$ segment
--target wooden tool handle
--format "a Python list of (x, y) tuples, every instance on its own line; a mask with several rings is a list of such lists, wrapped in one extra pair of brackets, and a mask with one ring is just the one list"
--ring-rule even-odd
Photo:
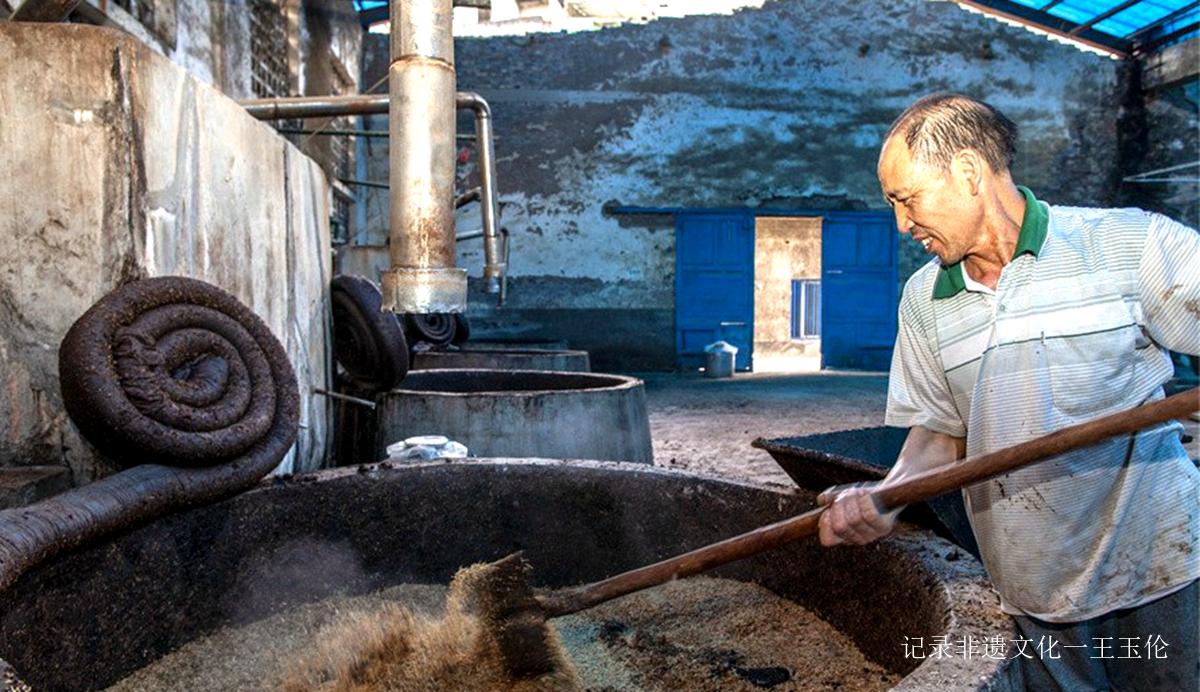
[(1066, 452), (1091, 445), (1113, 436), (1132, 433), (1147, 427), (1187, 416), (1200, 408), (1200, 388), (1193, 388), (1167, 398), (1066, 428), (1026, 442), (917, 474), (875, 490), (872, 494), (880, 511), (887, 511), (920, 501), (1000, 475), (1037, 461)]
[[(969, 458), (907, 478), (872, 492), (878, 508), (885, 511), (926, 499), (1000, 475), (1051, 456), (1092, 444), (1112, 436), (1129, 433), (1166, 421), (1183, 417), (1200, 408), (1200, 388), (1194, 388), (1162, 400), (1060, 430), (1049, 435), (991, 453)], [(820, 516), (825, 508), (820, 507), (803, 514), (640, 568), (588, 585), (537, 596), (548, 617), (573, 613), (612, 599), (675, 579), (690, 576), (794, 541), (816, 533)]]

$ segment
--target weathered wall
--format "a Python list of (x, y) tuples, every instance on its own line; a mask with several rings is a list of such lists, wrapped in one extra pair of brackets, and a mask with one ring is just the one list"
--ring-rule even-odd
[[(305, 0), (302, 7), (301, 20), (302, 32), (299, 38), (300, 81), (296, 89), (297, 93), (317, 95), (354, 94), (359, 92), (363, 30), (357, 22), (347, 18), (346, 12), (354, 12), (350, 0)], [(355, 178), (352, 162), (346, 170), (338, 171), (338, 155), (334, 146), (349, 147), (352, 152), (354, 145), (352, 138), (324, 136), (302, 137), (292, 138), (301, 145), (302, 151), (317, 161), (332, 178), (342, 177)], [(346, 118), (339, 124), (328, 118), (303, 120), (304, 129), (321, 130), (358, 128), (354, 118)], [(353, 197), (354, 191), (346, 189), (345, 193)]]
[[(595, 351), (597, 367), (669, 366), (673, 363), (674, 235), (669, 218), (619, 217), (606, 212), (606, 205), (779, 208), (801, 210), (881, 208), (875, 165), (880, 138), (890, 121), (917, 96), (939, 89), (959, 90), (992, 101), (1023, 127), (1016, 177), (1050, 202), (1081, 204), (1111, 204), (1116, 189), (1116, 118), (1112, 104), (1117, 83), (1117, 63), (959, 9), (958, 5), (920, 0), (831, 3), (814, 0), (782, 0), (727, 16), (696, 16), (573, 34), (459, 40), (456, 44), (459, 88), (481, 92), (494, 106), (503, 222), (513, 233), (509, 308), (495, 312), (478, 293), (471, 315), (494, 335), (578, 336), (571, 345)], [(369, 36), (363, 83), (375, 82), (386, 42)], [(460, 248), (460, 261), (477, 277), (483, 259), (477, 243)], [(926, 259), (914, 243), (901, 254), (904, 277)], [(635, 340), (612, 344), (614, 332)], [(386, 146), (373, 142), (375, 157)], [(381, 195), (370, 202), (383, 210)]]
[[(142, 16), (139, 0), (132, 0), (133, 14), (115, 3), (85, 0), (75, 14), (76, 19), (120, 29), (188, 71), (195, 78), (218, 89), (235, 99), (254, 98), (251, 83), (251, 28), (249, 7), (246, 2), (215, 2), (211, 0), (153, 0), (151, 14)], [(352, 0), (281, 0), (280, 4), (287, 19), (289, 44), (287, 60), (290, 71), (290, 91), (299, 94), (329, 94), (318, 89), (337, 71), (356, 84), (360, 70), (362, 30)]]
[(1120, 73), (1123, 86), (1118, 127), (1121, 159), (1119, 202), (1123, 205), (1139, 207), (1163, 213), (1200, 229), (1200, 167), (1200, 86), (1200, 38), (1193, 37), (1124, 64)]
[(821, 218), (759, 217), (755, 220), (754, 358), (777, 356), (816, 355), (820, 353), (820, 340), (793, 341), (791, 337), (791, 280), (805, 278), (821, 279)]
[(328, 386), (329, 187), (318, 166), (231, 101), (125, 35), (112, 30), (76, 25), (0, 24), (0, 55), (21, 56), (0, 70), (0, 204), (0, 230), (8, 245), (0, 260), (0, 465), (68, 465), (77, 484), (112, 471), (81, 439), (62, 411), (57, 378), (57, 346), (72, 322), (96, 300), (123, 281), (139, 276), (178, 274), (204, 279), (229, 290), (260, 315), (286, 347), (299, 378), (303, 400), (299, 442), (282, 469), (314, 469), (326, 455), (329, 414), (326, 401), (310, 395), (310, 388)]
[[(79, 20), (120, 29), (184, 69), (194, 77), (235, 99), (256, 98), (252, 85), (251, 11), (247, 2), (217, 2), (213, 0), (153, 0), (147, 4), (153, 8), (152, 13), (143, 17), (140, 0), (132, 0), (133, 14), (115, 3), (102, 0), (84, 0), (73, 16)], [(358, 92), (363, 31), (351, 0), (279, 0), (287, 34), (286, 63), (288, 69), (286, 95), (321, 95)], [(323, 136), (307, 138), (294, 135), (293, 140), (303, 152), (320, 163), (327, 173), (334, 173), (336, 157), (331, 146), (332, 138)], [(328, 119), (304, 121), (306, 129), (327, 128)]]
[(1200, 83), (1194, 78), (1190, 82), (1148, 94), (1144, 106), (1145, 128), (1144, 149), (1138, 157), (1136, 150), (1123, 172), (1130, 175), (1159, 170), (1183, 164), (1194, 164), (1189, 167), (1160, 174), (1154, 177), (1175, 179), (1171, 182), (1125, 183), (1123, 202), (1166, 214), (1200, 230), (1200, 169), (1195, 164), (1200, 158)]

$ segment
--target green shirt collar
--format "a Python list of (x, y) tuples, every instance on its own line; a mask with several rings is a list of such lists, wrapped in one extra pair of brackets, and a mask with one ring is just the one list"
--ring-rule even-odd
[[(1014, 259), (1025, 252), (1037, 257), (1047, 237), (1049, 216), (1047, 207), (1038, 201), (1029, 189), (1023, 186), (1017, 186), (1027, 202), (1013, 258)], [(961, 262), (941, 267), (935, 281), (933, 299), (940, 299), (952, 297), (965, 289)]]

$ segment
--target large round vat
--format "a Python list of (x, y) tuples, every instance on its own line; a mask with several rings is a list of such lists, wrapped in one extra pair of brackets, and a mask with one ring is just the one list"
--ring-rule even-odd
[(566, 340), (509, 339), (497, 339), (479, 340), (473, 339), (462, 345), (474, 350), (497, 350), (501, 351), (510, 350), (567, 350), (569, 346)]
[[(190, 641), (227, 625), (249, 622), (339, 592), (361, 593), (401, 583), (446, 583), (458, 567), (522, 550), (533, 566), (536, 586), (555, 587), (593, 581), (799, 513), (811, 505), (812, 494), (763, 488), (638, 465), (585, 462), (482, 460), (470, 463), (385, 464), (332, 470), (288, 480), (270, 478), (250, 492), (163, 518), (39, 564), (0, 594), (0, 654), (38, 691), (100, 689)], [(905, 676), (897, 690), (1011, 690), (1012, 659), (952, 654), (959, 641), (1011, 640), (1015, 635), (975, 560), (930, 533), (911, 529), (867, 548), (822, 549), (814, 540), (803, 540), (718, 569), (715, 576), (754, 582), (809, 609), (846, 634), (871, 660)], [(949, 641), (946, 657), (906, 657), (905, 643)]]
[(461, 349), (439, 351), (433, 350), (414, 353), (411, 368), (415, 370), (444, 369), (536, 370), (566, 372), (590, 372), (589, 352), (576, 350), (532, 349), (474, 349), (467, 343)]
[(384, 458), (387, 445), (417, 435), (442, 435), (466, 445), (472, 456), (570, 458), (641, 462), (652, 462), (652, 449), (643, 383), (639, 379), (617, 375), (544, 371), (512, 371), (477, 369), (411, 371), (400, 388), (383, 394), (377, 398), (377, 458)]

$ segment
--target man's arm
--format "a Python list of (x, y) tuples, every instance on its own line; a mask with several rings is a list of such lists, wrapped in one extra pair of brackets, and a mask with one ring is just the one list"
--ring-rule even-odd
[(821, 516), (819, 522), (819, 533), (821, 544), (829, 546), (847, 543), (863, 545), (889, 534), (894, 528), (899, 509), (883, 514), (879, 513), (869, 494), (874, 488), (901, 480), (921, 472), (947, 464), (963, 457), (965, 453), (965, 439), (944, 434), (919, 426), (914, 426), (910, 430), (895, 464), (884, 480), (877, 484), (862, 485), (832, 493), (828, 489), (818, 497), (818, 503), (830, 506)]
[(1200, 232), (1159, 215), (1152, 215), (1143, 249), (1138, 275), (1138, 290), (1145, 318), (1145, 326), (1154, 340), (1159, 344), (1173, 351), (1194, 355), (1200, 354), (1200, 327), (1197, 320), (1200, 312)]

